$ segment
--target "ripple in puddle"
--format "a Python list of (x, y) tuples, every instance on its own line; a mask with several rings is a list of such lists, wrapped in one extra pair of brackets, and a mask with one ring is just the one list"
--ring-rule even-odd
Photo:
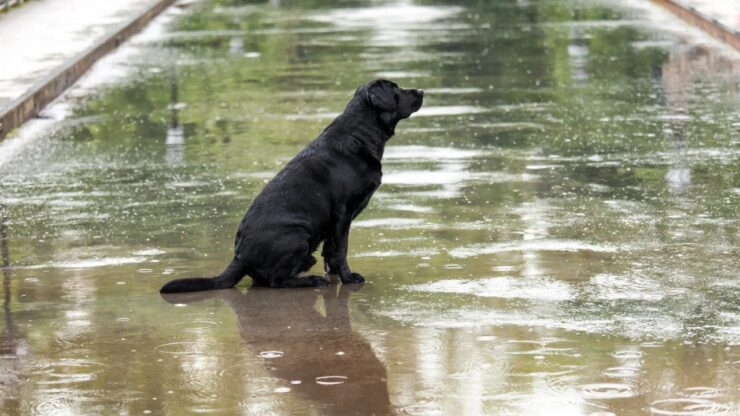
[(604, 376), (612, 378), (623, 378), (634, 377), (639, 375), (640, 369), (635, 367), (613, 367), (607, 368), (604, 372)]
[(57, 396), (55, 397), (48, 397), (40, 398), (38, 402), (33, 405), (33, 414), (44, 415), (58, 415), (73, 414), (69, 411), (74, 407), (74, 397), (65, 397)]
[(548, 356), (580, 357), (577, 348), (568, 347), (572, 342), (568, 340), (555, 338), (544, 338), (537, 340), (508, 340), (507, 343), (517, 349), (510, 351), (510, 354), (515, 355)]
[(418, 404), (404, 407), (401, 409), (403, 414), (412, 415), (439, 415), (444, 414), (443, 409), (437, 406), (430, 404)]
[(638, 394), (630, 385), (618, 383), (597, 383), (581, 386), (581, 392), (584, 397), (588, 399), (613, 399), (634, 397)]
[(644, 353), (640, 351), (632, 350), (622, 350), (624, 351), (619, 351), (615, 352), (612, 354), (615, 358), (624, 359), (639, 359), (643, 357)]
[[(579, 376), (571, 374), (574, 370), (567, 370), (559, 372), (553, 372), (547, 375), (546, 383), (547, 389), (559, 394), (571, 391), (573, 387), (579, 379)], [(544, 372), (540, 372), (542, 375)]]
[(497, 339), (497, 337), (492, 335), (481, 335), (477, 337), (476, 340), (482, 342), (486, 342), (493, 341)]
[[(540, 371), (533, 371), (509, 373), (511, 377), (530, 378), (547, 378), (547, 384), (554, 387), (555, 386), (567, 384), (571, 385), (580, 378), (576, 375), (570, 375), (578, 368), (575, 366), (567, 366), (550, 370)], [(569, 385), (568, 389), (570, 389)]]
[(706, 399), (720, 397), (723, 393), (723, 391), (717, 388), (707, 387), (690, 387), (683, 390), (684, 395), (691, 398)]
[(315, 379), (316, 383), (322, 385), (336, 385), (345, 383), (348, 377), (336, 375), (331, 376), (320, 376)]
[(54, 385), (87, 382), (95, 379), (97, 374), (102, 371), (105, 366), (103, 363), (83, 360), (62, 360), (57, 362), (47, 361), (41, 362), (34, 365), (33, 373), (41, 376), (42, 380), (38, 381), (37, 384)]
[(658, 415), (681, 416), (721, 415), (735, 414), (735, 410), (732, 406), (714, 402), (709, 400), (697, 398), (677, 398), (675, 399), (667, 399), (655, 401), (651, 404), (650, 408), (651, 414)]
[(216, 327), (222, 325), (222, 322), (200, 319), (195, 320), (189, 321), (177, 325), (184, 331), (198, 331), (205, 330)]
[(284, 356), (284, 352), (280, 351), (263, 351), (258, 354), (261, 358), (271, 359), (278, 358), (279, 358)]
[(182, 342), (174, 342), (160, 345), (154, 348), (157, 352), (174, 355), (206, 354), (211, 355), (217, 352), (220, 352), (220, 345), (215, 343), (196, 341), (188, 342), (190, 341), (184, 341)]

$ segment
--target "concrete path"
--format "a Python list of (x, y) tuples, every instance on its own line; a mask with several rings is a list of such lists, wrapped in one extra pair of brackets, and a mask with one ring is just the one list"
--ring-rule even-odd
[(18, 8), (0, 15), (0, 109), (29, 90), (37, 81), (49, 75), (62, 64), (91, 46), (112, 29), (139, 14), (151, 4), (153, 0), (38, 0), (29, 2)]

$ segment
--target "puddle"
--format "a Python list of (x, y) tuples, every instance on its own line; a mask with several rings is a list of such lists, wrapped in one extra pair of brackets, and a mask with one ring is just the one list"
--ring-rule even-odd
[(148, 260), (142, 257), (113, 257), (111, 258), (105, 258), (70, 261), (53, 262), (45, 265), (16, 266), (20, 269), (41, 269), (48, 268), (71, 269), (82, 269), (121, 265), (142, 263)]
[[(615, 3), (557, 0), (541, 2), (359, 2), (351, 6), (300, 1), (230, 6), (221, 1), (207, 0), (168, 14), (168, 23), (126, 45), (37, 120), (0, 144), (0, 258), (5, 298), (0, 339), (0, 414), (193, 414), (379, 414), (508, 414), (643, 415), (735, 414), (740, 375), (737, 256), (738, 154), (737, 60), (697, 35), (676, 35), (655, 24), (650, 14)], [(253, 287), (246, 278), (237, 289), (162, 298), (157, 291), (167, 279), (219, 274), (232, 255), (235, 230), (247, 207), (267, 181), (341, 110), (359, 83), (381, 75), (426, 91), (423, 110), (398, 126), (383, 155), (384, 181), (365, 211), (352, 223), (348, 263), (368, 281), (353, 287), (274, 291)], [(311, 274), (324, 274), (320, 252)]]
[(542, 240), (528, 240), (515, 243), (501, 243), (486, 245), (467, 247), (463, 247), (450, 250), (450, 255), (459, 258), (464, 258), (491, 254), (511, 252), (538, 252), (542, 251), (563, 252), (577, 252), (582, 251), (598, 253), (614, 253), (618, 251), (617, 247), (610, 245), (598, 245), (577, 241), (540, 239)]
[[(440, 280), (430, 284), (414, 285), (407, 287), (410, 291), (467, 294), (484, 297), (516, 298), (536, 300), (557, 301), (562, 301), (574, 298), (573, 289), (565, 283), (556, 281), (548, 281), (544, 279), (517, 279), (505, 277), (495, 278), (478, 278), (474, 280)], [(448, 269), (456, 269), (449, 267), (444, 267)]]

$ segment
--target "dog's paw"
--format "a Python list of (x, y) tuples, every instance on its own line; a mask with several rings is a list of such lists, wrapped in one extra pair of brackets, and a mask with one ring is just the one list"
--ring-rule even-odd
[(366, 282), (363, 276), (357, 273), (351, 273), (349, 277), (350, 278), (346, 278), (342, 279), (342, 283), (345, 284), (357, 284)]

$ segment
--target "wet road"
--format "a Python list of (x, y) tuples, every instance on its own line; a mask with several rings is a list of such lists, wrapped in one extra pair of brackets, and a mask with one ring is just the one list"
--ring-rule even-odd
[[(142, 38), (111, 66), (126, 77), (66, 99), (70, 114), (20, 143), (12, 139), (0, 144), (0, 245), (3, 261), (4, 318), (0, 342), (0, 414), (438, 414), (699, 415), (736, 414), (740, 405), (740, 268), (738, 220), (740, 197), (739, 58), (652, 27), (645, 14), (592, 1), (387, 3), (289, 1), (255, 5), (223, 0), (201, 2), (179, 12), (169, 28)], [(275, 291), (250, 289), (247, 280), (236, 290), (161, 298), (156, 290), (171, 278), (215, 274), (229, 261), (235, 231), (248, 204), (267, 180), (341, 110), (357, 85), (380, 76), (426, 91), (423, 111), (400, 125), (384, 156), (384, 184), (352, 228), (350, 264), (369, 280), (362, 288)]]

